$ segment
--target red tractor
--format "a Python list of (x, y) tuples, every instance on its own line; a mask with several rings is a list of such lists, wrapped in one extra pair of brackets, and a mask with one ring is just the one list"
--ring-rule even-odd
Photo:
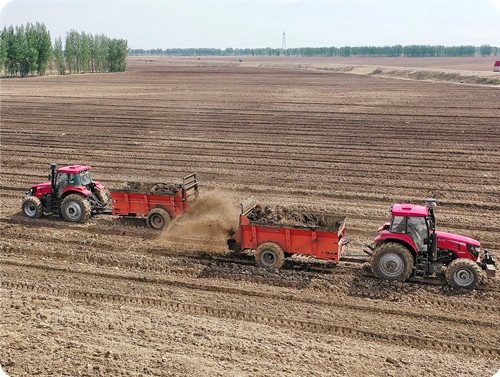
[(81, 165), (74, 165), (57, 168), (57, 164), (53, 163), (50, 166), (49, 182), (42, 183), (32, 186), (23, 199), (22, 204), (22, 211), (27, 217), (34, 218), (39, 218), (46, 214), (50, 214), (55, 217), (62, 217), (65, 221), (72, 222), (86, 222), (92, 214), (105, 213), (110, 213), (109, 205), (111, 198), (109, 192), (100, 182), (92, 180), (91, 171), (91, 166)]
[(457, 288), (472, 289), (482, 282), (484, 269), (487, 277), (494, 277), (496, 264), (489, 251), (481, 249), (481, 243), (474, 239), (459, 235), (437, 231), (434, 210), (436, 206), (435, 199), (427, 199), (427, 206), (421, 206), (409, 204), (394, 204), (391, 209), (392, 218), (390, 223), (384, 224), (379, 230), (379, 234), (376, 238), (370, 263), (374, 274), (381, 279), (400, 281), (404, 281), (412, 275), (416, 278), (422, 278), (445, 272), (446, 281), (452, 286)]

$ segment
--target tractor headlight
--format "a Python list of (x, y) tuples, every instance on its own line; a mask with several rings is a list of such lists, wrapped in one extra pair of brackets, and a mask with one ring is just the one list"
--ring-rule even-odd
[(476, 258), (478, 258), (481, 250), (482, 249), (478, 246), (468, 245), (468, 251)]

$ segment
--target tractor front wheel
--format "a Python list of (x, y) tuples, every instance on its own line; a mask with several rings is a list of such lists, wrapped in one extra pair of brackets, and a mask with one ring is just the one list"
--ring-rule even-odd
[(394, 243), (385, 243), (376, 248), (373, 254), (370, 262), (373, 273), (379, 278), (381, 279), (393, 281), (404, 281), (411, 275), (413, 268), (413, 257), (409, 250), (400, 244)]
[(262, 244), (257, 248), (255, 256), (257, 265), (263, 267), (279, 269), (283, 266), (285, 258), (284, 252), (280, 246), (272, 242), (267, 242)]
[(43, 213), (43, 206), (41, 200), (35, 196), (28, 196), (23, 199), (22, 206), (22, 210), (25, 215), (30, 218), (38, 218), (42, 217)]
[(474, 289), (481, 283), (483, 274), (481, 269), (477, 263), (469, 259), (459, 258), (451, 262), (446, 271), (446, 279), (449, 285), (455, 288)]
[(61, 214), (65, 221), (72, 222), (78, 222), (83, 223), (87, 221), (90, 217), (91, 209), (89, 201), (84, 197), (78, 194), (71, 194), (64, 198), (61, 204)]
[(156, 230), (162, 230), (170, 221), (170, 214), (165, 209), (161, 208), (153, 208), (149, 213), (147, 218), (147, 222), (148, 226)]

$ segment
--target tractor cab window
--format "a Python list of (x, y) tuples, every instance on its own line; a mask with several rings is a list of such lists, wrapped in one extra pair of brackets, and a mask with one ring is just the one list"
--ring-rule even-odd
[(426, 250), (425, 240), (428, 238), (428, 231), (427, 222), (425, 217), (408, 217), (407, 222), (407, 233), (411, 236), (417, 247), (418, 251), (422, 251)]
[(392, 220), (391, 225), (390, 231), (396, 233), (405, 233), (406, 231), (406, 217), (402, 216), (393, 216)]
[(81, 184), (80, 175), (78, 174), (69, 174), (69, 185), (72, 186), (80, 186)]
[(61, 196), (64, 189), (68, 186), (69, 182), (69, 174), (67, 173), (63, 173), (59, 172), (57, 175), (56, 182), (57, 195), (60, 197)]
[(85, 170), (80, 173), (81, 181), (81, 185), (83, 185), (85, 186), (91, 183), (92, 181), (91, 174), (90, 170)]

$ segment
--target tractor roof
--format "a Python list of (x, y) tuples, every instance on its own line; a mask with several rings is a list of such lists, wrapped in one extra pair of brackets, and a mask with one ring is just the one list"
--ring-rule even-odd
[(394, 204), (392, 208), (392, 214), (395, 216), (418, 216), (423, 217), (428, 216), (428, 208), (424, 206), (415, 205), (411, 204)]
[(83, 165), (70, 165), (72, 166), (68, 166), (62, 167), (57, 169), (57, 172), (73, 174), (77, 174), (83, 171), (91, 169), (91, 166)]

